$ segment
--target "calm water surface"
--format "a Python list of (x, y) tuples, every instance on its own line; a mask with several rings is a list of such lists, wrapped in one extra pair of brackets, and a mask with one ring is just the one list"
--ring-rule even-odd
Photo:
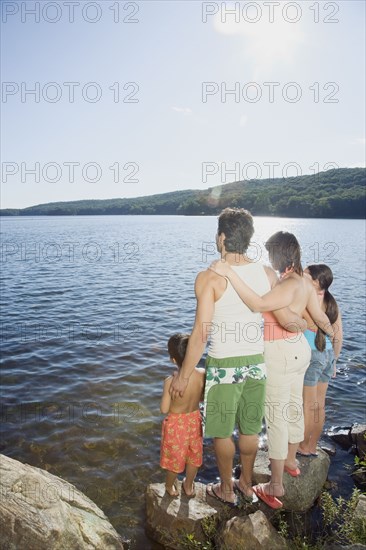
[[(89, 496), (104, 510), (117, 530), (137, 549), (154, 548), (144, 533), (144, 491), (147, 483), (164, 480), (159, 465), (160, 425), (159, 402), (163, 380), (172, 370), (166, 351), (167, 338), (175, 331), (191, 331), (194, 318), (195, 304), (193, 288), (195, 276), (216, 257), (214, 242), (217, 221), (215, 217), (98, 216), (94, 217), (1, 218), (2, 246), (2, 438), (1, 452), (65, 478)], [(326, 427), (364, 421), (365, 383), (365, 350), (364, 327), (365, 295), (364, 273), (365, 257), (365, 229), (363, 220), (322, 220), (263, 218), (255, 219), (256, 231), (250, 251), (253, 258), (267, 260), (262, 244), (273, 232), (284, 229), (294, 232), (302, 245), (304, 264), (322, 262), (332, 266), (335, 278), (332, 288), (343, 313), (345, 340), (337, 377), (329, 389)], [(205, 442), (205, 462), (198, 477), (205, 482), (217, 477), (211, 439)], [(340, 483), (347, 475), (343, 469), (343, 462), (352, 463), (352, 457), (338, 450), (331, 472), (333, 479), (350, 491), (352, 482)]]

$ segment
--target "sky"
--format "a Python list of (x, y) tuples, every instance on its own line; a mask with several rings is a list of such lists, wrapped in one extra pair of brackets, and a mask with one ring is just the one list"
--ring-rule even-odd
[(365, 166), (365, 3), (361, 1), (236, 2), (158, 1), (119, 2), (115, 0), (85, 1), (2, 1), (1, 56), (1, 208), (18, 208), (58, 201), (142, 196), (185, 189), (203, 189), (241, 179), (281, 177), (315, 173), (332, 168)]

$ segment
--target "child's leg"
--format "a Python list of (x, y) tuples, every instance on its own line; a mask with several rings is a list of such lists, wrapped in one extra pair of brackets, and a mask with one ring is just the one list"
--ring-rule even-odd
[(167, 470), (166, 473), (166, 490), (170, 496), (178, 496), (179, 494), (176, 487), (176, 483), (177, 473)]
[(183, 482), (183, 487), (185, 492), (187, 496), (189, 496), (194, 493), (194, 490), (193, 483), (198, 471), (198, 468), (188, 463), (186, 465), (186, 476), (184, 481)]

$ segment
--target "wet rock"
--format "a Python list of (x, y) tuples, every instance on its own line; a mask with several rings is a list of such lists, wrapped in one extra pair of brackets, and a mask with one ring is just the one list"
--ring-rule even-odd
[(283, 539), (267, 519), (263, 512), (257, 510), (256, 512), (245, 517), (234, 517), (227, 521), (217, 538), (216, 543), (218, 548), (225, 548), (225, 550), (283, 550), (287, 549), (287, 545), (285, 539)]
[(363, 491), (366, 487), (366, 473), (365, 469), (355, 467), (357, 468), (351, 474), (354, 481), (357, 486)]
[(351, 433), (351, 427), (336, 427), (329, 430), (327, 434), (331, 439), (333, 441), (338, 444), (343, 448), (347, 450), (351, 447), (352, 443)]
[(321, 441), (319, 444), (319, 447), (330, 456), (335, 456), (336, 454), (336, 449), (334, 445), (330, 443)]
[(352, 441), (356, 448), (357, 455), (362, 459), (366, 457), (366, 424), (354, 424), (351, 429), (351, 433), (350, 433)]
[(103, 512), (88, 498), (69, 483), (43, 470), (19, 462), (0, 454), (1, 502), (0, 506), (1, 538), (0, 549), (5, 550), (29, 549), (46, 550), (63, 550), (67, 549), (80, 550), (123, 550), (122, 539), (112, 526)]

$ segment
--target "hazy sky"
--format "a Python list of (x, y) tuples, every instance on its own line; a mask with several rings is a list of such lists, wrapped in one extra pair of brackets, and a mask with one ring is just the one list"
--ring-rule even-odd
[(176, 190), (205, 188), (239, 179), (314, 173), (335, 166), (344, 167), (365, 166), (364, 55), (365, 2), (361, 1), (315, 2), (243, 2), (157, 1), (121, 2), (105, 0), (94, 2), (74, 1), (2, 1), (2, 208), (21, 207), (55, 201), (139, 196)]

